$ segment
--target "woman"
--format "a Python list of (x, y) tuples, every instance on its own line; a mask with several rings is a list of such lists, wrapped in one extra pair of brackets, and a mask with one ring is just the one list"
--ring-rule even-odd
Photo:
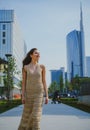
[(40, 130), (40, 118), (42, 113), (43, 97), (44, 91), (46, 96), (45, 99), (45, 104), (49, 103), (48, 102), (48, 90), (46, 85), (45, 72), (45, 66), (43, 65), (39, 65), (38, 63), (40, 55), (37, 49), (38, 48), (34, 48), (30, 50), (23, 61), (23, 67), (22, 74), (23, 78), (22, 83), (22, 102), (24, 105), (24, 107), (22, 117), (18, 130)]

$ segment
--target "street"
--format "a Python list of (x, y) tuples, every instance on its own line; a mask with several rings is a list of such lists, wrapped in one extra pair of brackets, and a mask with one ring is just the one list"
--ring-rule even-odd
[[(48, 105), (44, 105), (43, 107), (43, 111), (41, 121), (41, 130), (67, 130), (65, 129), (72, 130), (90, 130), (90, 114), (74, 108), (61, 103), (62, 104), (51, 104), (51, 103), (50, 101)], [(17, 130), (18, 126), (20, 122), (22, 111), (23, 109), (23, 105), (21, 105), (17, 107), (8, 111), (3, 113), (4, 114), (0, 114), (0, 130)]]

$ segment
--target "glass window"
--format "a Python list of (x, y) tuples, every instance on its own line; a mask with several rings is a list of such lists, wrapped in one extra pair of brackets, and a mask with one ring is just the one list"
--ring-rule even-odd
[(3, 38), (2, 43), (5, 44), (6, 42), (5, 38), (4, 40)]
[(6, 35), (6, 33), (4, 32), (2, 34), (4, 38)]
[(6, 25), (4, 24), (3, 23), (2, 29), (5, 30), (6, 29)]

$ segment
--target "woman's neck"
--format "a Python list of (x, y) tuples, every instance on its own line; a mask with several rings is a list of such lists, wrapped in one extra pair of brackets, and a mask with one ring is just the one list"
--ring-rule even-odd
[(32, 60), (31, 63), (32, 65), (36, 65), (37, 63), (37, 61)]

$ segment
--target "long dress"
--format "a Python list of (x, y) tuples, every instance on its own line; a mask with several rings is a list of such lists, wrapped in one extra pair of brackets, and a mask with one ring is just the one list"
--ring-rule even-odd
[(18, 130), (40, 130), (40, 121), (42, 113), (43, 99), (43, 94), (44, 92), (42, 80), (42, 70), (39, 64), (38, 63), (35, 71), (35, 72), (32, 73), (30, 69), (30, 64), (28, 65), (26, 65), (25, 68), (27, 72), (26, 90), (25, 102), (22, 116), (20, 124)]

